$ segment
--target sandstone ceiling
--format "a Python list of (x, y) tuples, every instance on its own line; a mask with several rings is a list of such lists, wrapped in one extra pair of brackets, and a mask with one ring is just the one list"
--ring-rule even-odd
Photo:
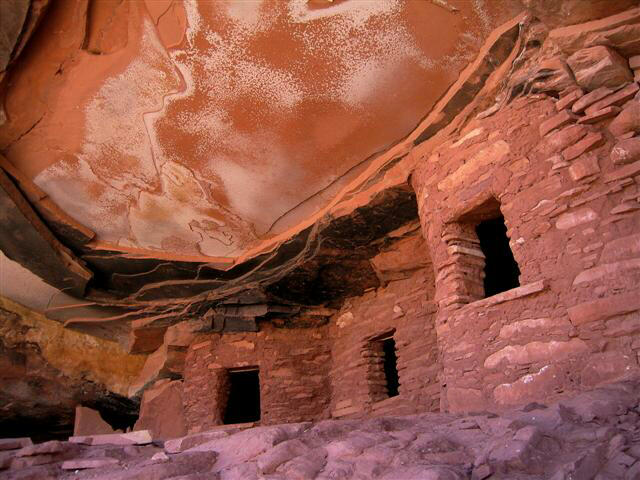
[(96, 233), (94, 243), (121, 251), (146, 251), (171, 258), (204, 260), (208, 257), (236, 257), (264, 240), (286, 231), (321, 208), (377, 154), (409, 133), (457, 78), (460, 71), (474, 58), (488, 33), (519, 10), (517, 2), (414, 0), (305, 0), (189, 1), (65, 0), (50, 4), (40, 28), (8, 76), (5, 102), (6, 122), (0, 130), (0, 148), (12, 165), (37, 185), (66, 213)]
[(635, 5), (634, 0), (592, 0), (586, 10), (582, 1), (531, 0), (498, 2), (458, 0), (369, 1), (365, 0), (216, 1), (16, 0), (0, 3), (5, 36), (0, 41), (0, 154), (0, 292), (78, 330), (120, 341), (148, 328), (159, 331), (190, 318), (232, 317), (251, 330), (257, 320), (289, 315), (307, 323), (325, 319), (345, 299), (384, 284), (373, 259), (395, 242), (419, 235), (417, 203), (408, 179), (414, 165), (413, 146), (426, 141), (443, 141), (450, 132), (463, 130), (466, 120), (515, 97), (526, 88), (555, 90), (553, 69), (525, 60), (540, 49), (549, 25), (569, 24), (603, 16)]

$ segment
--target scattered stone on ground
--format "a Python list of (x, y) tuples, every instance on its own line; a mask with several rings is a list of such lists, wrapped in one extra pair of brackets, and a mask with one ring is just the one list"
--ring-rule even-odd
[[(341, 479), (438, 480), (486, 479), (629, 480), (640, 478), (640, 379), (610, 385), (547, 405), (536, 403), (498, 413), (482, 412), (465, 415), (430, 413), (416, 415), (346, 420), (331, 420), (257, 427), (243, 430), (236, 428), (197, 433), (178, 439), (141, 446), (127, 445), (88, 445), (65, 442), (51, 442), (0, 452), (0, 480), (34, 479), (149, 480), (198, 480), (202, 479), (235, 480), (268, 479), (272, 480)], [(1, 440), (0, 445), (10, 445), (10, 440)]]

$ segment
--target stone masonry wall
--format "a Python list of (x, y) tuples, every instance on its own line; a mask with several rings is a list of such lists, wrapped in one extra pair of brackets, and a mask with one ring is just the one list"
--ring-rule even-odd
[(330, 391), (328, 377), (330, 362), (328, 338), (328, 327), (301, 329), (278, 329), (266, 322), (258, 333), (218, 334), (202, 335), (192, 343), (187, 352), (184, 377), (185, 418), (190, 432), (204, 431), (211, 427), (222, 424), (224, 403), (226, 398), (227, 369), (250, 366), (259, 367), (261, 406), (261, 425), (327, 419)]
[[(437, 356), (434, 316), (435, 306), (432, 301), (434, 286), (433, 269), (426, 255), (426, 247), (422, 238), (418, 235), (403, 240), (374, 258), (373, 263), (383, 281), (388, 280), (387, 285), (366, 293), (362, 296), (347, 300), (340, 312), (332, 320), (330, 326), (330, 336), (332, 343), (332, 358), (331, 381), (332, 388), (331, 417), (357, 417), (387, 414), (405, 414), (438, 410), (440, 387), (438, 381), (439, 366)], [(397, 365), (399, 376), (399, 396), (387, 398), (384, 377), (378, 353), (371, 341), (392, 331), (396, 345)]]
[[(493, 113), (471, 121), (459, 135), (433, 148), (417, 146), (412, 153), (420, 163), (411, 180), (417, 193), (423, 232), (436, 273), (437, 332), (440, 358), (443, 367), (441, 407), (450, 410), (473, 410), (525, 403), (588, 388), (639, 372), (638, 357), (640, 350), (640, 299), (636, 291), (640, 280), (640, 136), (640, 95), (631, 68), (640, 68), (640, 43), (627, 37), (624, 22), (638, 22), (640, 13), (637, 8), (625, 16), (550, 32), (547, 43), (553, 42), (555, 58), (546, 62), (558, 70), (551, 76), (563, 84), (559, 95), (540, 93), (520, 97)], [(483, 300), (482, 271), (484, 258), (472, 225), (487, 216), (497, 204), (504, 216), (512, 250), (521, 272), (519, 287)]]

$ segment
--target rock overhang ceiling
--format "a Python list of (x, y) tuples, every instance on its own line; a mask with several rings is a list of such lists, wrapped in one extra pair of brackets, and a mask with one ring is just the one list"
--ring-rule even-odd
[[(4, 253), (58, 289), (46, 303), (47, 315), (73, 328), (126, 343), (131, 334), (151, 329), (162, 331), (176, 322), (200, 317), (214, 327), (211, 316), (234, 317), (234, 328), (256, 329), (256, 320), (290, 316), (284, 323), (325, 321), (332, 311), (344, 299), (381, 285), (371, 259), (389, 244), (419, 234), (415, 194), (408, 181), (415, 159), (413, 145), (445, 140), (450, 132), (462, 130), (470, 115), (489, 114), (524, 89), (543, 91), (553, 81), (546, 66), (525, 63), (547, 34), (531, 14), (513, 15), (521, 6), (511, 3), (486, 5), (482, 2), (289, 2), (256, 2), (239, 10), (236, 3), (152, 2), (66, 1), (50, 5), (44, 0), (33, 3), (25, 25), (41, 24), (18, 62), (11, 56), (5, 82), (7, 120), (0, 131), (3, 151), (8, 160), (0, 156), (0, 200), (11, 213), (3, 222), (10, 226), (0, 238)], [(374, 44), (363, 62), (375, 62), (386, 55), (399, 64), (383, 64), (396, 74), (389, 86), (381, 85), (374, 74), (362, 104), (377, 114), (372, 120), (343, 98), (342, 104), (314, 84), (314, 75), (291, 76), (304, 94), (290, 111), (272, 108), (279, 100), (258, 93), (267, 86), (261, 75), (242, 84), (236, 66), (223, 63), (210, 39), (227, 40), (239, 23), (264, 21), (292, 45), (263, 58), (246, 54), (255, 63), (286, 72), (276, 61), (281, 55), (294, 73), (317, 60), (303, 46), (295, 51), (296, 39), (318, 22), (327, 29), (325, 46), (331, 44), (331, 22), (350, 25), (352, 37), (374, 37), (384, 30), (384, 19), (397, 21), (390, 29), (416, 48), (390, 53)], [(298, 201), (261, 231), (251, 217), (238, 215), (218, 177), (192, 173), (213, 158), (196, 151), (212, 134), (220, 143), (205, 154), (218, 155), (222, 144), (247, 129), (264, 157), (236, 155), (233, 160), (243, 167), (253, 164), (252, 178), (241, 181), (232, 193), (244, 198), (257, 193), (280, 199), (282, 186), (295, 179)], [(182, 223), (206, 200), (207, 225), (220, 233), (235, 220), (252, 235), (245, 244), (226, 245), (227, 253), (205, 254), (198, 246), (206, 236), (196, 218)], [(297, 169), (312, 172), (301, 181), (285, 169), (269, 177), (268, 162), (275, 159), (286, 165), (293, 157), (272, 155), (263, 133), (277, 130), (293, 155), (301, 146), (290, 138), (305, 138), (305, 154), (294, 158)], [(233, 120), (223, 136), (210, 116), (199, 135), (189, 135), (187, 115), (201, 115), (213, 107), (235, 115), (263, 115), (256, 124)], [(111, 239), (91, 219), (112, 228), (135, 217), (149, 200), (143, 229), (127, 227), (127, 238)], [(317, 115), (340, 107), (368, 143), (359, 145), (341, 122)], [(227, 69), (221, 81), (227, 95), (211, 98), (218, 72), (204, 67), (214, 57)], [(170, 230), (172, 241), (156, 247), (135, 241), (134, 231), (146, 231), (157, 240)], [(354, 39), (349, 35), (331, 56), (315, 55), (329, 68)], [(449, 45), (458, 56), (429, 57), (429, 39), (441, 47)], [(104, 193), (127, 190), (125, 205), (98, 201)], [(273, 38), (257, 40), (242, 29), (241, 50), (253, 42), (270, 50)], [(331, 156), (318, 147), (318, 138), (340, 137)], [(271, 205), (266, 196), (255, 204), (256, 218), (265, 219)], [(176, 89), (161, 93), (146, 78), (153, 74)], [(632, 5), (593, 1), (594, 9), (617, 11)], [(407, 111), (414, 115), (401, 132), (391, 135)], [(151, 110), (135, 108), (139, 99), (157, 98)], [(585, 12), (580, 3), (568, 2), (568, 16)], [(176, 232), (195, 234), (196, 244), (177, 240)], [(474, 36), (463, 53), (454, 40)], [(398, 74), (407, 64), (417, 68), (414, 77)], [(151, 161), (150, 176), (142, 173), (143, 158)], [(147, 52), (159, 61), (144, 64)], [(198, 31), (213, 33), (196, 42)], [(97, 111), (93, 130), (89, 129), (91, 115)], [(139, 50), (147, 39), (154, 48)], [(113, 142), (128, 136), (139, 141)], [(434, 23), (435, 30), (417, 28)], [(110, 181), (91, 182), (102, 175)], [(259, 99), (239, 106), (247, 98)]]
[(39, 33), (9, 79), (5, 105), (8, 122), (0, 134), (0, 146), (11, 163), (36, 183), (64, 211), (96, 233), (96, 240), (121, 250), (136, 249), (187, 257), (237, 257), (266, 238), (284, 232), (328, 202), (373, 156), (407, 134), (455, 80), (460, 70), (474, 57), (488, 32), (515, 12), (518, 6), (479, 1), (307, 1), (189, 2), (156, 0), (147, 2), (73, 1), (52, 3)]
[[(78, 169), (59, 177), (59, 191), (38, 184), (38, 178), (49, 169), (58, 170), (62, 161), (80, 165), (80, 160), (59, 144), (51, 149), (48, 142), (64, 142), (79, 133), (85, 134), (86, 101), (93, 102), (98, 91), (123, 72), (111, 68), (119, 57), (125, 58), (121, 68), (129, 69), (131, 61), (126, 49), (137, 28), (143, 41), (143, 29), (163, 22), (139, 2), (69, 2), (51, 5), (25, 59), (14, 63), (9, 72), (5, 104), (10, 118), (0, 133), (14, 138), (4, 151), (10, 160), (0, 159), (6, 175), (0, 178), (5, 195), (2, 200), (12, 211), (6, 238), (2, 238), (4, 253), (61, 291), (48, 299), (46, 314), (70, 327), (126, 343), (132, 330), (163, 329), (177, 322), (207, 314), (239, 316), (243, 328), (254, 329), (256, 318), (269, 319), (287, 313), (303, 323), (325, 321), (332, 310), (316, 310), (314, 306), (338, 306), (346, 296), (358, 295), (381, 284), (370, 260), (391, 242), (417, 234), (416, 198), (407, 181), (411, 162), (403, 162), (414, 143), (422, 142), (443, 127), (473, 99), (491, 72), (505, 60), (514, 46), (522, 19), (504, 12), (476, 19), (477, 23), (464, 28), (485, 39), (488, 19), (512, 18), (465, 55), (477, 58), (460, 73), (451, 69), (449, 82), (433, 86), (434, 77), (425, 76), (433, 90), (415, 84), (417, 99), (424, 92), (441, 95), (433, 109), (434, 97), (419, 115), (431, 111), (407, 136), (380, 152), (365, 159), (366, 151), (348, 171), (319, 193), (300, 185), (298, 194), (306, 199), (279, 221), (289, 227), (257, 237), (234, 257), (196, 255), (173, 249), (150, 249), (126, 242), (112, 243), (86, 217), (78, 216), (57, 194), (68, 195), (75, 205), (89, 210), (98, 207)], [(317, 16), (320, 21), (347, 14), (370, 21), (374, 12), (390, 14), (406, 27), (405, 5), (392, 2), (371, 4), (358, 2), (359, 7), (310, 2), (304, 8), (341, 8)], [(154, 224), (160, 230), (190, 208), (182, 206), (201, 185), (202, 178), (186, 183), (179, 175), (187, 168), (172, 161), (173, 174), (165, 185), (181, 195), (168, 214), (155, 204)], [(419, 7), (466, 21), (481, 11), (462, 1), (459, 8), (443, 2), (418, 2)], [(90, 172), (104, 171), (111, 175), (129, 175), (127, 168), (105, 168), (114, 152), (107, 148), (104, 156)], [(127, 43), (106, 43), (119, 20), (127, 25)], [(408, 103), (387, 105), (387, 112), (375, 121), (390, 118)], [(113, 134), (130, 130), (126, 115), (121, 126), (112, 118)], [(29, 95), (21, 82), (30, 81), (38, 96)], [(116, 223), (121, 218), (112, 210), (103, 220)], [(166, 8), (186, 12), (184, 4), (170, 4)], [(155, 31), (156, 47), (162, 40), (162, 27)], [(400, 81), (403, 88), (417, 81), (412, 77)], [(104, 142), (93, 144), (99, 150), (112, 139), (104, 136)], [(298, 120), (302, 128), (311, 124), (306, 117)], [(164, 103), (153, 114), (168, 112)], [(120, 96), (130, 98), (131, 91), (124, 88)], [(136, 182), (119, 184), (134, 189)], [(366, 131), (377, 142), (377, 132)], [(266, 193), (278, 196), (278, 191), (266, 189)], [(171, 59), (170, 47), (162, 58)], [(161, 190), (143, 195), (164, 195)], [(48, 109), (43, 99), (56, 106)], [(143, 198), (141, 191), (130, 198)], [(460, 68), (469, 62), (460, 58)], [(41, 39), (58, 39), (56, 44)], [(139, 119), (147, 127), (143, 113)], [(236, 307), (249, 304), (262, 307)], [(344, 157), (334, 159), (337, 166)]]

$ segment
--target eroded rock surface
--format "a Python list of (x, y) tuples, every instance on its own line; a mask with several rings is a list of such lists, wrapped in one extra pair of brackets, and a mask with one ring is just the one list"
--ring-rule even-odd
[(73, 429), (75, 408), (80, 404), (100, 409), (107, 418), (122, 428), (132, 425), (137, 414), (137, 403), (126, 397), (128, 384), (142, 367), (145, 358), (128, 355), (116, 343), (100, 340), (90, 336), (64, 329), (60, 324), (5, 299), (0, 298), (0, 407), (3, 413), (0, 419), (0, 430), (6, 435), (32, 435), (35, 439), (67, 437)]
[[(20, 416), (23, 410), (58, 436), (76, 404), (130, 413), (142, 398), (138, 427), (150, 432), (45, 444), (0, 458), (3, 466), (37, 476), (62, 470), (128, 469), (114, 474), (158, 478), (182, 475), (291, 478), (479, 478), (635, 476), (635, 384), (587, 393), (582, 399), (544, 408), (534, 403), (518, 414), (414, 416), (428, 411), (475, 412), (553, 399), (637, 376), (640, 347), (638, 316), (639, 247), (640, 9), (626, 2), (524, 2), (530, 9), (517, 15), (478, 3), (318, 1), (214, 3), (208, 11), (193, 2), (55, 2), (18, 61), (16, 56), (47, 1), (30, 2), (20, 39), (13, 34), (7, 81), (0, 85), (10, 117), (0, 133), (1, 245), (5, 255), (52, 285), (50, 290), (21, 276), (50, 320), (2, 308), (0, 406), (20, 434), (33, 427)], [(232, 378), (240, 369), (257, 381), (259, 429), (232, 432), (212, 429), (224, 422), (235, 401)], [(497, 221), (512, 272), (493, 270), (480, 225)], [(440, 63), (421, 63), (424, 48), (444, 48), (432, 56), (440, 61), (458, 37), (473, 47)], [(451, 22), (437, 43), (427, 41), (439, 28), (411, 30), (428, 13)], [(321, 70), (329, 65), (357, 72), (359, 83), (342, 90), (343, 72)], [(342, 62), (354, 43), (372, 37), (364, 56)], [(194, 436), (168, 443), (165, 453), (150, 443), (191, 432)], [(489, 283), (496, 272), (509, 286), (491, 290)], [(116, 438), (120, 457), (99, 449)], [(270, 427), (285, 422), (314, 422), (329, 418), (345, 421)], [(367, 92), (354, 106), (347, 94)], [(398, 65), (378, 61), (389, 56), (402, 59)], [(364, 417), (415, 415), (366, 421)]]
[[(335, 479), (443, 480), (526, 479), (580, 480), (605, 479), (634, 480), (640, 475), (640, 381), (635, 380), (612, 385), (549, 405), (533, 403), (519, 409), (506, 410), (499, 414), (484, 412), (469, 415), (429, 414), (357, 420), (331, 420), (244, 429), (222, 427), (160, 444), (134, 445), (129, 441), (122, 444), (82, 445), (64, 442), (51, 442), (2, 452), (0, 478), (8, 480), (27, 478), (117, 480), (132, 479), (196, 479), (247, 480), (263, 478), (288, 480)], [(113, 442), (123, 443), (125, 435), (113, 435)]]

